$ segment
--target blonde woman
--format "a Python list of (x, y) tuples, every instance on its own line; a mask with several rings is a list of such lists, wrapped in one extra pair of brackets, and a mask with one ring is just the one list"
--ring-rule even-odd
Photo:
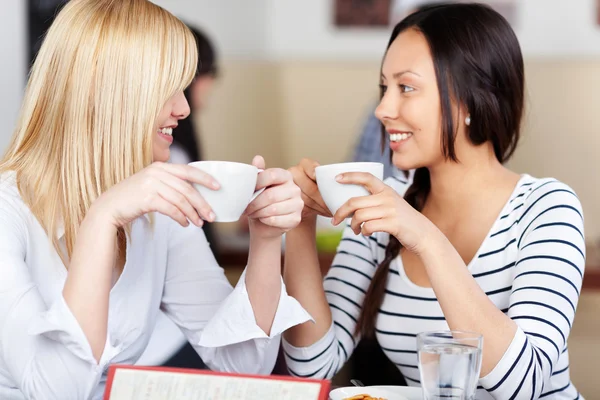
[[(309, 319), (308, 314), (286, 293), (280, 275), (281, 235), (299, 223), (302, 206), (299, 190), (286, 171), (271, 168), (260, 175), (258, 186), (268, 188), (249, 207), (251, 239), (248, 267), (233, 291), (215, 260), (199, 226), (213, 218), (211, 209), (189, 182), (217, 188), (212, 178), (190, 167), (168, 164), (171, 129), (190, 112), (182, 91), (194, 78), (198, 54), (191, 31), (169, 13), (146, 0), (73, 0), (65, 6), (50, 29), (32, 69), (19, 122), (9, 149), (0, 166), (0, 399), (101, 399), (105, 372), (110, 363), (134, 363), (146, 346), (160, 308), (178, 325), (209, 367), (221, 370), (268, 374), (275, 363), (281, 331)], [(262, 168), (265, 162), (258, 156), (253, 163)]]

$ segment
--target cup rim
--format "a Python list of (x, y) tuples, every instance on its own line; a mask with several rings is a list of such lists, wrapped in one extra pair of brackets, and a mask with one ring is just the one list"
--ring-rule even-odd
[(259, 169), (255, 166), (251, 164), (243, 163), (234, 161), (216, 160), (202, 160), (200, 161), (195, 161), (188, 163), (188, 165), (194, 167), (195, 165), (206, 164), (219, 164), (238, 165), (244, 167), (250, 167), (254, 168), (258, 170)]
[[(483, 339), (483, 335), (479, 333), (473, 331), (455, 330), (436, 330), (434, 331), (427, 331), (421, 332), (417, 334), (417, 338), (430, 338), (428, 337), (434, 338), (462, 340), (477, 340)], [(455, 334), (466, 335), (460, 338), (456, 338), (450, 337), (451, 338), (446, 338), (442, 336), (435, 336), (443, 334)]]
[(315, 168), (316, 171), (317, 169), (328, 167), (337, 167), (346, 165), (367, 166), (383, 166), (383, 163), (377, 162), (341, 162), (343, 163), (339, 163), (320, 165)]

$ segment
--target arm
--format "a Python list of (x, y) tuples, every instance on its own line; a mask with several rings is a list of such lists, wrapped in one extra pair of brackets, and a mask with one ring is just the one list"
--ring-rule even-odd
[(299, 347), (307, 347), (324, 337), (331, 326), (332, 322), (331, 310), (323, 289), (323, 281), (318, 258), (316, 243), (316, 217), (307, 218), (295, 229), (289, 232), (286, 237), (284, 279), (289, 294), (298, 300), (314, 319), (315, 323), (310, 322), (293, 327), (284, 334), (284, 338), (289, 344)]
[(351, 355), (360, 339), (354, 332), (366, 291), (375, 272), (378, 247), (386, 244), (353, 233), (351, 229), (346, 227), (331, 268), (323, 281), (316, 256), (315, 235), (315, 228), (307, 222), (288, 234), (286, 244), (286, 264), (284, 270), (284, 278), (290, 294), (297, 298), (314, 318), (314, 323), (306, 323), (292, 328), (284, 334), (284, 347), (287, 365), (292, 374), (300, 377), (331, 378), (339, 371)]
[[(288, 296), (279, 272), (274, 273), (277, 280), (277, 296), (265, 314), (269, 330), (258, 325), (261, 311), (256, 310), (258, 304), (252, 304), (250, 298), (251, 294), (248, 282), (252, 279), (260, 279), (259, 274), (249, 278), (250, 264), (242, 275), (234, 290), (225, 276), (223, 269), (219, 267), (212, 253), (202, 230), (195, 227), (183, 228), (167, 221), (169, 246), (168, 251), (167, 270), (161, 308), (182, 330), (203, 360), (212, 369), (229, 372), (267, 374), (272, 371), (279, 350), (280, 334), (291, 326), (307, 321), (310, 317), (294, 299)], [(267, 262), (269, 258), (259, 260), (261, 248), (254, 256), (257, 262)], [(279, 260), (273, 264), (280, 263), (280, 246), (276, 253)], [(274, 315), (268, 315), (272, 306)], [(273, 294), (266, 293), (265, 299)], [(261, 266), (257, 263), (254, 268)]]
[[(98, 360), (94, 356), (91, 346), (79, 320), (71, 310), (74, 303), (68, 305), (65, 298), (61, 296), (48, 305), (40, 293), (27, 265), (28, 231), (25, 211), (18, 207), (0, 201), (0, 275), (0, 355), (14, 383), (26, 398), (38, 398), (63, 400), (88, 398), (98, 383), (104, 368), (117, 351), (106, 338), (106, 332), (101, 332), (102, 318), (97, 316), (90, 326), (88, 332), (99, 345)], [(95, 304), (101, 310), (102, 289), (93, 289)], [(74, 268), (94, 267), (103, 268), (103, 264), (85, 265), (81, 259)], [(104, 241), (113, 245), (107, 232)], [(70, 299), (82, 303), (81, 298), (76, 297)]]
[[(507, 398), (513, 395), (537, 398), (542, 392), (543, 383), (548, 381), (561, 353), (565, 348), (574, 317), (585, 266), (582, 211), (579, 202), (573, 192), (556, 182), (533, 194), (530, 203), (535, 203), (518, 223), (524, 227), (518, 242), (519, 253), (516, 264), (509, 311), (506, 315), (496, 308), (470, 275), (458, 254), (447, 241), (439, 235), (431, 238), (430, 245), (421, 255), (437, 297), (451, 329), (480, 332), (484, 337), (484, 345), (482, 373), (484, 387), (498, 398)], [(565, 191), (551, 192), (558, 187)]]
[(252, 234), (250, 240), (248, 264), (246, 269), (245, 280), (248, 296), (257, 324), (264, 333), (268, 336), (271, 330), (274, 319), (281, 294), (281, 237), (266, 240), (254, 237)]
[(109, 219), (98, 210), (92, 207), (79, 228), (76, 244), (71, 261), (69, 264), (67, 277), (63, 291), (64, 300), (83, 331), (90, 345), (94, 359), (100, 361), (106, 343), (108, 316), (109, 295), (112, 285), (113, 269), (115, 265), (117, 229), (114, 225), (110, 224)]
[(109, 295), (112, 285), (113, 270), (115, 266), (117, 229), (126, 225), (138, 217), (153, 211), (157, 211), (176, 219), (183, 225), (189, 224), (188, 219), (201, 226), (198, 210), (203, 210), (204, 216), (208, 214), (207, 205), (195, 190), (181, 179), (193, 180), (207, 186), (217, 187), (206, 174), (187, 166), (173, 166), (156, 163), (116, 185), (98, 198), (90, 208), (77, 232), (77, 241), (68, 268), (68, 273), (63, 292), (64, 299), (84, 332), (92, 350), (95, 359), (99, 361), (106, 342), (107, 334)]
[[(502, 399), (511, 397), (536, 399), (551, 391), (558, 392), (561, 388), (549, 388), (547, 384), (551, 376), (556, 372), (559, 358), (567, 348), (567, 342), (573, 322), (582, 284), (585, 265), (585, 246), (583, 216), (581, 204), (572, 190), (560, 182), (551, 182), (533, 192), (528, 202), (528, 209), (519, 222), (520, 234), (517, 244), (518, 250), (509, 309), (506, 318), (510, 318), (516, 325), (516, 331), (511, 341), (492, 369), (480, 382), (495, 398)], [(568, 381), (562, 389), (568, 389)]]
[(521, 234), (517, 244), (519, 252), (515, 267), (515, 277), (512, 288), (511, 305), (507, 315), (498, 310), (472, 277), (458, 253), (440, 231), (427, 219), (394, 194), (379, 181), (364, 174), (345, 174), (342, 181), (364, 184), (373, 195), (351, 200), (338, 211), (336, 221), (353, 212), (352, 228), (367, 234), (377, 231), (385, 231), (397, 237), (406, 248), (417, 253), (425, 266), (428, 276), (450, 328), (454, 330), (473, 331), (483, 334), (484, 342), (481, 384), (496, 398), (539, 398), (545, 383), (549, 381), (560, 354), (565, 349), (581, 287), (585, 262), (582, 207), (573, 191), (559, 182), (550, 182), (533, 191), (524, 208), (524, 213), (518, 221)]

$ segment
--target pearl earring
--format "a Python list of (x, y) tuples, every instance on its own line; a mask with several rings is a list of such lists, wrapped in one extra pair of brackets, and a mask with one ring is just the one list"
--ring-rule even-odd
[(471, 119), (470, 115), (466, 117), (465, 122), (466, 126), (470, 126), (471, 122)]

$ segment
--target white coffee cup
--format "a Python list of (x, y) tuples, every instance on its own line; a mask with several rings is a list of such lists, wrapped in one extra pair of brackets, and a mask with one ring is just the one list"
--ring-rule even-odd
[(350, 172), (361, 172), (370, 173), (380, 180), (383, 180), (383, 164), (372, 162), (350, 162), (348, 163), (342, 163), (319, 166), (315, 169), (318, 188), (321, 195), (325, 203), (332, 214), (336, 213), (340, 207), (350, 199), (356, 197), (365, 196), (370, 194), (363, 186), (352, 184), (343, 184), (336, 181), (336, 177), (340, 174)]
[(250, 202), (256, 198), (264, 189), (255, 191), (258, 175), (262, 171), (253, 165), (241, 163), (224, 161), (200, 161), (189, 163), (189, 165), (209, 174), (220, 184), (220, 189), (213, 190), (198, 184), (193, 185), (199, 192), (211, 207), (216, 217), (214, 222), (233, 222), (238, 221), (240, 217)]

